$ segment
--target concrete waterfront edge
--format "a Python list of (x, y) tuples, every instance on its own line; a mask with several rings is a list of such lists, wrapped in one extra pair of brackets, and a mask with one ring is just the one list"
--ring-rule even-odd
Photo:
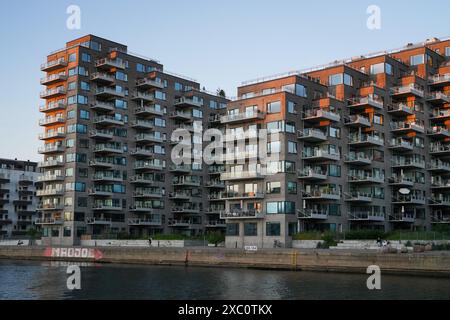
[[(233, 249), (215, 248), (118, 248), (107, 247), (87, 248), (31, 247), (0, 247), (0, 259), (34, 260), (43, 261), (62, 261), (131, 264), (200, 266), (215, 267), (250, 268), (284, 270), (322, 271), (356, 273), (365, 273), (368, 265), (378, 265), (384, 273), (415, 275), (441, 276), (450, 277), (450, 253), (434, 253), (418, 254), (414, 253), (402, 254), (388, 254), (376, 252), (335, 251), (325, 250), (304, 250), (286, 249), (272, 250), (268, 249), (251, 252)], [(97, 250), (96, 254), (86, 258), (62, 256), (45, 256), (51, 249), (82, 250), (80, 249)]]

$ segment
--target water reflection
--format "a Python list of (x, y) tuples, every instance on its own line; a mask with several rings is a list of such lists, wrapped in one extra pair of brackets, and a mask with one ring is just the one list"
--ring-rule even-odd
[(109, 265), (87, 264), (81, 265), (81, 279), (82, 291), (69, 291), (66, 287), (67, 273), (66, 275), (67, 263), (0, 261), (0, 299), (450, 299), (450, 279), (382, 275), (382, 291), (369, 291), (366, 287), (367, 276), (347, 274), (279, 271), (220, 268), (196, 268), (152, 266)]

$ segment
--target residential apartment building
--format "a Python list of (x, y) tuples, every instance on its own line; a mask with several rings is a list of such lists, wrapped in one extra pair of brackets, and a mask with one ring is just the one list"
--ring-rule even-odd
[(47, 74), (40, 81), (47, 88), (40, 94), (45, 103), (40, 109), (44, 116), (40, 123), (44, 131), (40, 136), (43, 144), (39, 151), (45, 159), (38, 166), (44, 170), (40, 205), (41, 217), (37, 222), (43, 229), (44, 243), (71, 245), (79, 243), (82, 237), (104, 237), (121, 233), (143, 236), (159, 233), (181, 233), (191, 235), (200, 235), (212, 230), (225, 230), (225, 223), (219, 219), (225, 201), (215, 196), (225, 185), (218, 179), (225, 168), (220, 165), (205, 166), (200, 163), (173, 165), (171, 158), (172, 149), (180, 141), (172, 141), (172, 133), (177, 129), (184, 129), (193, 134), (205, 129), (220, 126), (220, 115), (225, 113), (227, 100), (221, 95), (212, 94), (200, 89), (200, 84), (193, 80), (166, 71), (158, 61), (130, 53), (126, 46), (93, 35), (90, 35), (68, 42), (64, 48), (50, 54), (40, 69)]
[(37, 217), (37, 213), (36, 209), (38, 200), (36, 197), (36, 190), (39, 184), (40, 173), (35, 162), (5, 159), (0, 159), (0, 238), (7, 238), (26, 235), (28, 230), (34, 228), (34, 224)]
[[(246, 245), (265, 247), (290, 247), (293, 233), (311, 230), (338, 231), (365, 229), (393, 230), (397, 229), (420, 230), (430, 229), (433, 225), (450, 224), (450, 40), (431, 39), (421, 44), (410, 44), (402, 49), (357, 57), (309, 70), (249, 81), (238, 88), (238, 99), (229, 103), (226, 115), (220, 120), (229, 132), (236, 133), (247, 141), (241, 150), (227, 146), (227, 153), (242, 153), (246, 160), (245, 164), (226, 164), (227, 172), (220, 176), (226, 183), (226, 208), (222, 215), (227, 223), (226, 246), (240, 248)], [(263, 164), (254, 160), (262, 153), (250, 139), (259, 128), (280, 132), (279, 140), (267, 142), (267, 151), (280, 151), (280, 160)]]

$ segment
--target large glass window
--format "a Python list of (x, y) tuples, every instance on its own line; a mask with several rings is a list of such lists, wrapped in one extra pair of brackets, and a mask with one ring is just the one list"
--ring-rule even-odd
[(450, 55), (450, 47), (446, 47), (445, 50), (445, 54), (448, 58)]
[(306, 87), (300, 84), (296, 84), (295, 87), (295, 92), (297, 96), (303, 97), (307, 97), (307, 91)]
[(247, 236), (257, 236), (257, 223), (245, 223), (244, 226), (244, 235)]
[(276, 101), (267, 104), (267, 112), (270, 113), (277, 113), (281, 112), (281, 103), (280, 101)]
[(228, 236), (239, 236), (239, 224), (237, 223), (229, 223), (228, 225), (227, 223), (226, 234)]
[(410, 61), (411, 66), (415, 66), (417, 65), (424, 64), (425, 62), (425, 56), (422, 54), (419, 55), (411, 56)]
[(278, 222), (267, 222), (266, 225), (266, 236), (280, 236), (281, 230), (281, 224)]
[(272, 194), (277, 194), (281, 193), (281, 182), (267, 182), (267, 193)]
[(374, 75), (384, 73), (384, 63), (379, 63), (370, 66), (370, 74)]

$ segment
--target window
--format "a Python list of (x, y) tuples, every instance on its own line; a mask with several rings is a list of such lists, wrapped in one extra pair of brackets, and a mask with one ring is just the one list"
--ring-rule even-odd
[(74, 119), (76, 114), (75, 110), (69, 110), (67, 113), (67, 119)]
[(329, 130), (329, 136), (335, 138), (340, 138), (340, 129), (338, 128), (330, 127)]
[(146, 68), (143, 64), (137, 63), (136, 67), (136, 71), (139, 72), (146, 72)]
[(306, 87), (300, 84), (296, 84), (295, 87), (295, 94), (298, 96), (303, 97), (307, 97), (307, 91)]
[(75, 140), (73, 139), (67, 139), (66, 142), (66, 147), (69, 148), (74, 147), (75, 145)]
[(353, 86), (353, 77), (347, 74), (344, 74), (344, 84), (348, 86)]
[(257, 223), (244, 223), (244, 236), (257, 236)]
[(239, 236), (239, 224), (237, 223), (233, 223), (231, 224), (227, 224), (226, 233), (227, 236)]
[(71, 53), (73, 54), (70, 54), (68, 58), (68, 62), (75, 62), (76, 60), (76, 53)]
[(295, 154), (297, 154), (297, 144), (296, 142), (288, 141), (288, 153)]
[(343, 81), (342, 74), (337, 74), (329, 76), (329, 85), (332, 86), (339, 85), (343, 83)]
[(82, 59), (80, 59), (84, 62), (89, 62), (87, 63), (91, 62), (91, 58), (90, 54), (84, 53), (82, 53)]
[(77, 98), (77, 103), (80, 104), (84, 104), (84, 105), (88, 104), (88, 99), (87, 97), (82, 95), (78, 95)]
[(296, 129), (295, 128), (295, 123), (291, 123), (289, 122), (285, 124), (285, 132), (290, 133), (295, 133)]
[(287, 192), (290, 194), (297, 194), (297, 184), (296, 182), (288, 181), (287, 184)]
[(117, 71), (116, 74), (116, 78), (117, 80), (126, 81), (124, 82), (128, 81), (127, 73), (126, 75), (125, 73), (121, 71)]
[(166, 100), (166, 94), (163, 92), (159, 91), (155, 91), (155, 98), (161, 100)]
[(294, 102), (288, 101), (287, 106), (288, 112), (294, 114), (298, 113), (296, 111), (296, 104)]
[(270, 153), (280, 153), (281, 149), (280, 148), (280, 141), (271, 141), (273, 142), (269, 142), (267, 146), (267, 152)]
[(267, 112), (270, 113), (277, 113), (281, 112), (281, 103), (280, 101), (276, 101), (267, 104)]
[(266, 187), (267, 185), (267, 193), (273, 194), (277, 194), (281, 193), (281, 182), (267, 182)]
[(192, 112), (193, 117), (200, 118), (204, 117), (203, 116), (203, 112), (202, 111), (197, 109), (193, 109)]
[(82, 81), (80, 85), (81, 89), (86, 91), (90, 91), (90, 87), (89, 83)]
[(80, 109), (80, 119), (89, 120), (90, 118), (90, 112), (82, 109)]
[(450, 57), (450, 47), (446, 47), (445, 50), (445, 56)]
[(338, 204), (329, 204), (329, 215), (332, 216), (341, 216), (340, 205)]
[(341, 177), (341, 166), (333, 164), (330, 164), (328, 170), (328, 175), (332, 177)]
[(97, 51), (101, 51), (101, 44), (97, 42), (93, 41), (90, 41), (90, 48), (93, 50)]
[(281, 228), (281, 224), (278, 222), (267, 222), (266, 225), (266, 236), (280, 236)]
[(266, 205), (266, 210), (267, 214), (294, 214), (295, 212), (295, 202), (285, 201), (279, 201), (277, 202), (267, 202)]
[(384, 69), (385, 66), (384, 63), (379, 63), (370, 66), (370, 74), (375, 75), (379, 74), (384, 73), (385, 70)]
[(63, 230), (63, 237), (71, 237), (71, 228), (69, 227), (64, 227)]
[(417, 65), (424, 64), (425, 62), (425, 57), (422, 53), (421, 55), (417, 55), (413, 56), (410, 57), (410, 62), (411, 66), (415, 66)]
[(67, 86), (68, 91), (76, 90), (76, 83), (77, 82), (73, 81), (68, 83), (68, 88)]
[(176, 91), (183, 91), (183, 85), (181, 83), (175, 82), (174, 87)]
[(387, 63), (385, 65), (385, 70), (386, 74), (391, 75), (393, 75), (393, 69), (391, 64)]

